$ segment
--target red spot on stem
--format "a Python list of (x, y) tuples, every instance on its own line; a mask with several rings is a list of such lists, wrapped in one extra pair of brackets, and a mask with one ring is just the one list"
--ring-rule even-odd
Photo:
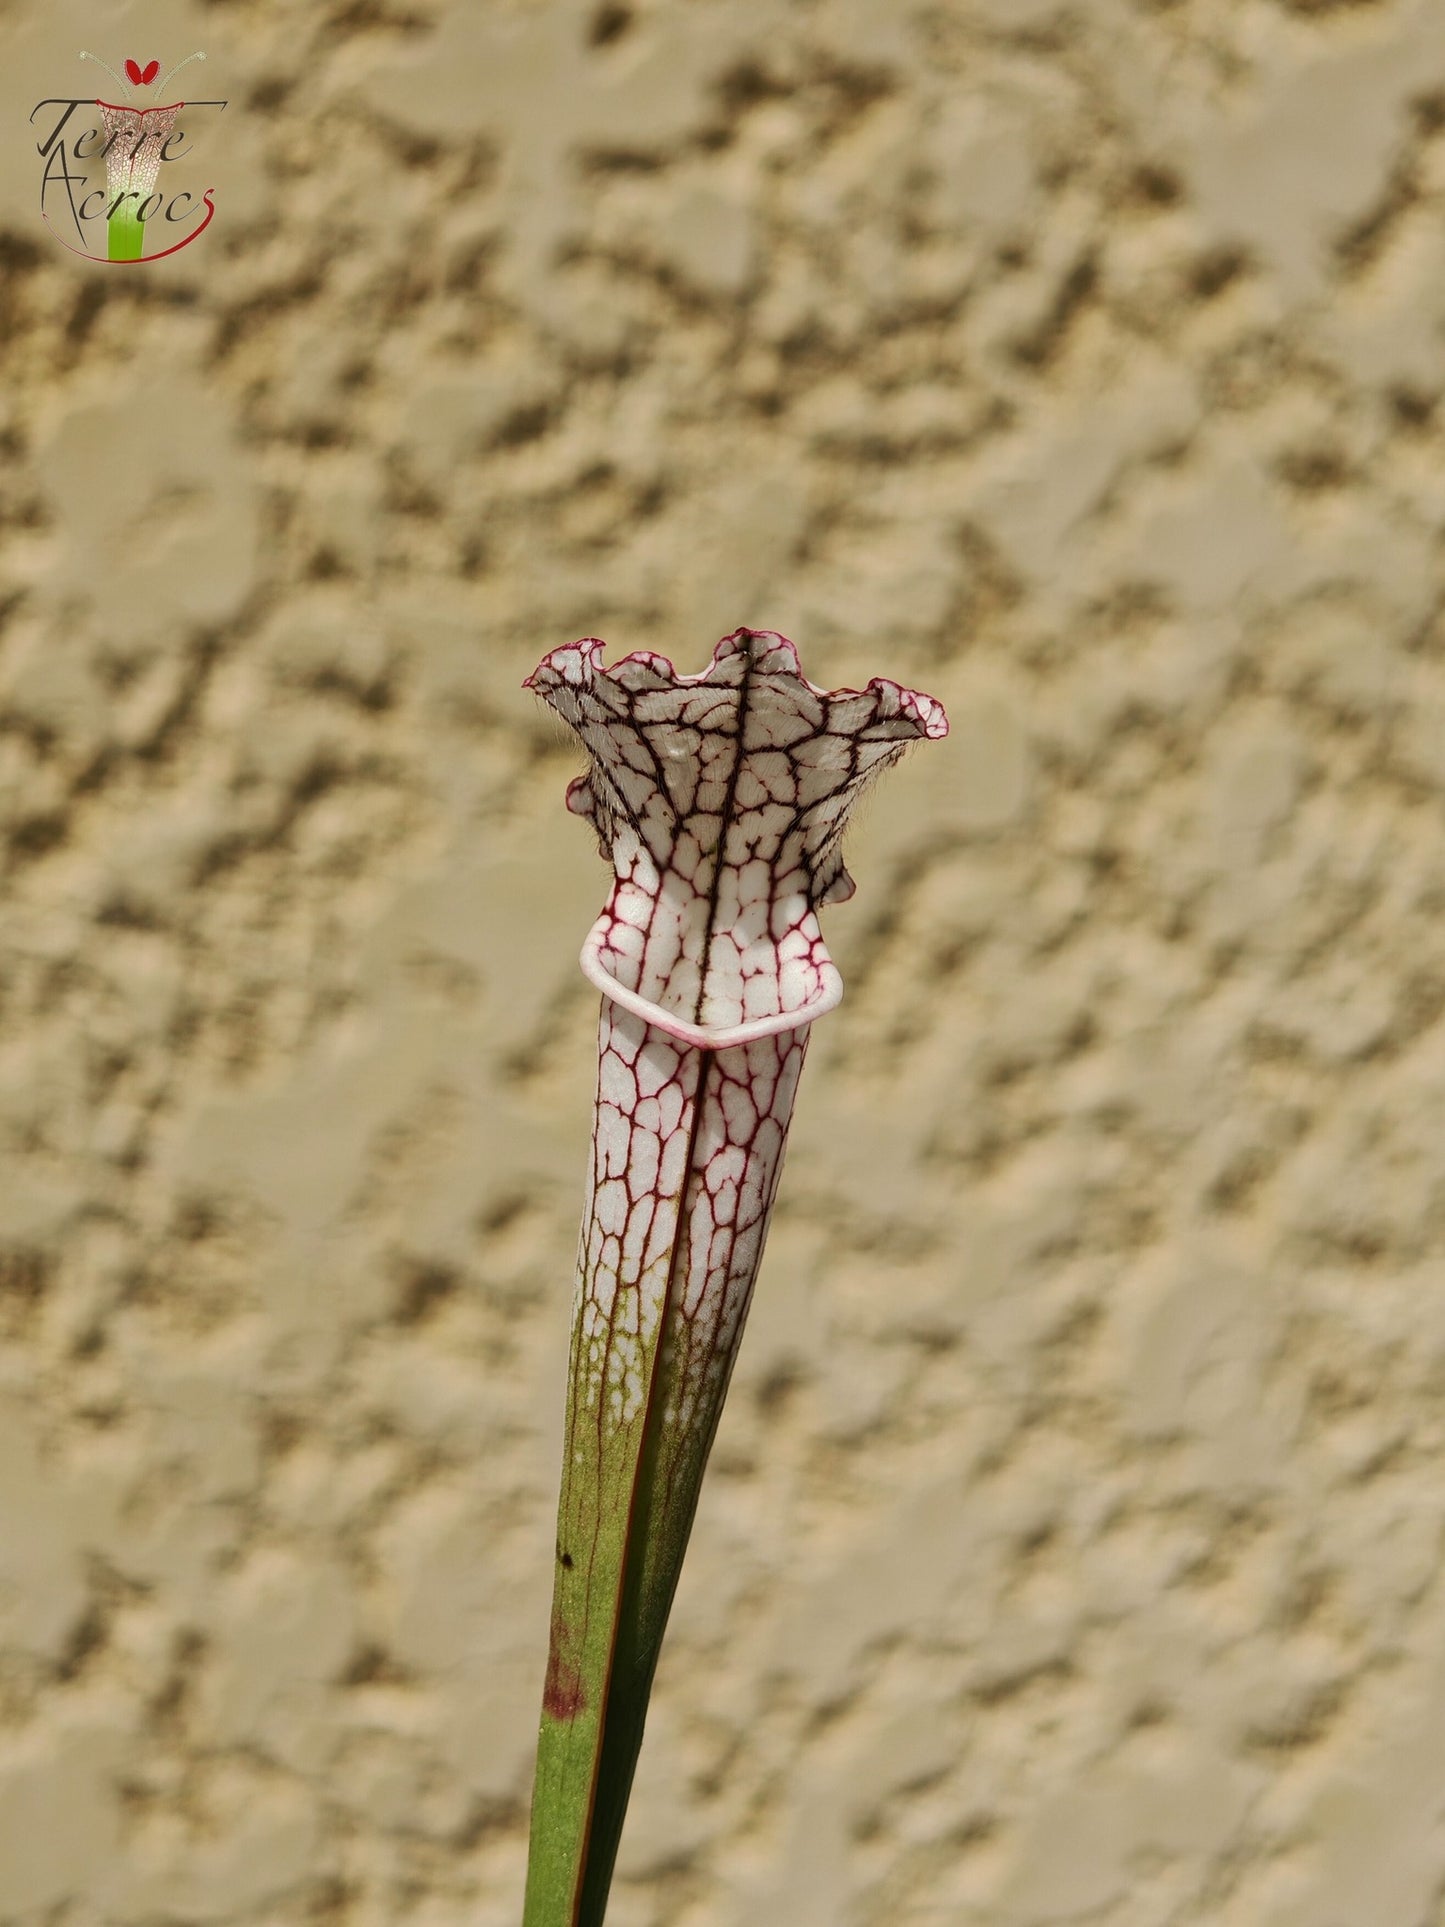
[(543, 1694), (543, 1711), (549, 1718), (569, 1723), (585, 1710), (587, 1702), (582, 1675), (571, 1654), (575, 1649), (575, 1636), (569, 1624), (557, 1614), (553, 1616), (549, 1654)]

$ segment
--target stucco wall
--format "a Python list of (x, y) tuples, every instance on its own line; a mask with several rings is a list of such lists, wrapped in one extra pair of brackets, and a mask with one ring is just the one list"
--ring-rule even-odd
[[(605, 874), (560, 794), (579, 757), (518, 684), (545, 649), (587, 632), (697, 668), (739, 622), (783, 629), (830, 686), (886, 673), (942, 696), (954, 734), (889, 777), (851, 840), (858, 899), (827, 917), (849, 996), (815, 1036), (776, 1224), (664, 1659), (612, 1913), (616, 1927), (1438, 1927), (1445, 1918), (1445, 1285), (1444, 627), (1445, 41), (1432, 0), (810, 0), (303, 0), (9, 5), (4, 31), (0, 739), (6, 865), (0, 943), (0, 1914), (7, 1927), (516, 1927), (544, 1643), (571, 1273), (591, 1098), (595, 997), (574, 968)], [(165, 264), (108, 269), (66, 255), (40, 224), (31, 105), (90, 85), (80, 47), (112, 61), (207, 50), (209, 233)]]

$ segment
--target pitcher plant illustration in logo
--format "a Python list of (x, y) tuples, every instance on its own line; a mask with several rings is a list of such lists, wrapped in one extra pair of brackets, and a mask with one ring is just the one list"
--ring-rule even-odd
[[(30, 117), (32, 126), (44, 108), (60, 109), (37, 150), (45, 164), (41, 185), (41, 215), (58, 241), (70, 251), (93, 260), (126, 264), (154, 261), (176, 253), (199, 237), (214, 216), (213, 188), (197, 192), (162, 176), (163, 165), (190, 157), (190, 130), (180, 119), (195, 110), (226, 108), (226, 100), (164, 102), (161, 98), (181, 70), (206, 57), (198, 51), (175, 64), (156, 85), (161, 61), (125, 59), (123, 76), (94, 54), (79, 55), (103, 68), (126, 98), (51, 97), (38, 103)], [(89, 170), (99, 160), (105, 164), (105, 187), (94, 185)], [(74, 227), (76, 241), (65, 238), (65, 225)], [(98, 122), (88, 120), (90, 108), (99, 114)], [(155, 100), (140, 104), (154, 89)]]

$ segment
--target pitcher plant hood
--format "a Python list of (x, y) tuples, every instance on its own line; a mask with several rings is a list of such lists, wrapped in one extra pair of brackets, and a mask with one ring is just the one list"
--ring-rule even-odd
[(880, 677), (862, 691), (827, 692), (804, 679), (793, 643), (773, 633), (742, 629), (723, 639), (701, 675), (680, 677), (664, 657), (641, 651), (604, 670), (602, 642), (590, 638), (549, 654), (528, 682), (581, 738), (592, 767), (568, 789), (568, 806), (591, 822), (615, 871), (614, 889), (583, 950), (583, 971), (611, 998), (681, 1040), (713, 1049), (805, 1023), (837, 1005), (843, 989), (818, 927), (816, 909), (854, 894), (839, 848), (849, 812), (867, 782), (915, 740), (943, 736), (948, 726), (938, 702)]

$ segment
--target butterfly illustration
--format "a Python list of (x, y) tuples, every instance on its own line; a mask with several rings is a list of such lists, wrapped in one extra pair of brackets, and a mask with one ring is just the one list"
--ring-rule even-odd
[[(79, 58), (91, 60), (103, 68), (131, 96), (137, 88), (149, 88), (155, 80), (160, 68), (160, 60), (152, 58), (143, 69), (134, 58), (127, 58), (124, 64), (124, 78), (98, 56), (82, 51)], [(159, 84), (158, 95), (163, 93), (178, 72), (193, 61), (206, 59), (204, 52), (197, 51), (179, 62), (166, 74)]]

